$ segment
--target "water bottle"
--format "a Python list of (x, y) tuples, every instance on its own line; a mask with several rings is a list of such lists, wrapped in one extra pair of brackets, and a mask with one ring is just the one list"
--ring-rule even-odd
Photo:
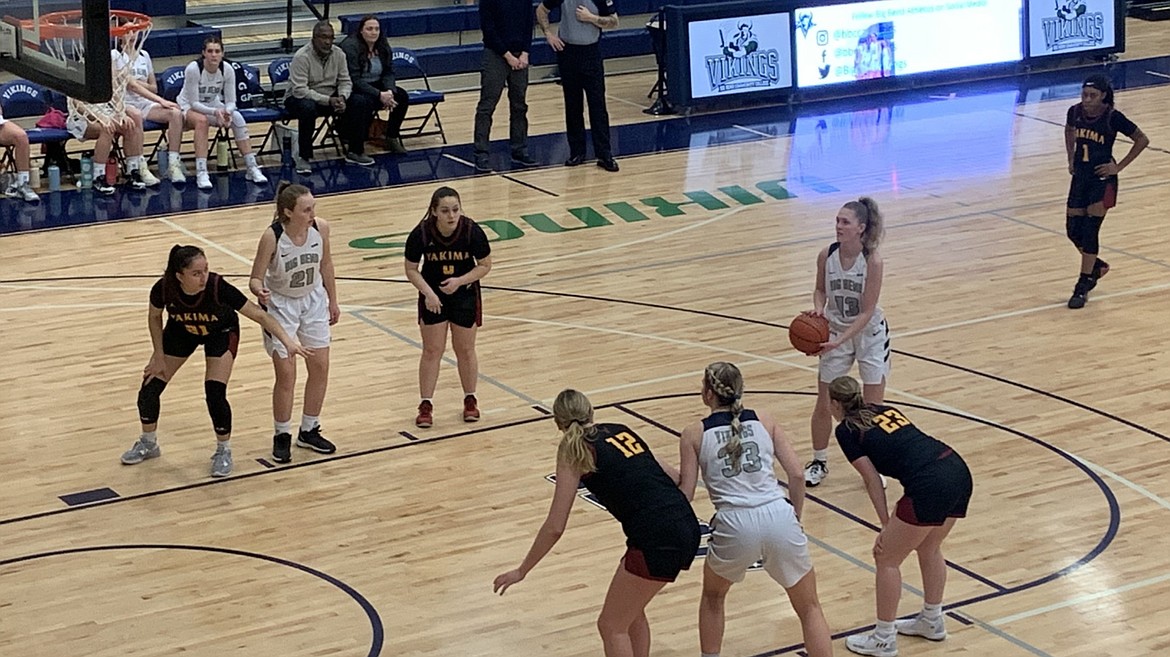
[(158, 169), (161, 175), (165, 174), (169, 169), (169, 152), (161, 147), (158, 151), (157, 162), (158, 160)]
[(31, 167), (29, 173), (29, 179), (28, 184), (35, 189), (40, 187), (41, 183), (41, 172), (39, 167)]
[(116, 184), (118, 177), (118, 163), (115, 157), (111, 155), (105, 165), (104, 177), (107, 184)]
[(219, 171), (227, 171), (229, 164), (229, 153), (227, 141), (223, 139), (218, 139), (216, 145), (216, 163)]
[(82, 189), (91, 189), (93, 180), (93, 165), (92, 152), (87, 152), (82, 154), (81, 159), (81, 166), (79, 187)]
[(281, 144), (281, 150), (282, 164), (287, 165), (292, 165), (292, 142), (290, 133), (288, 130), (284, 130), (282, 135)]
[(55, 192), (60, 191), (60, 187), (61, 179), (59, 166), (55, 164), (51, 164), (48, 168), (49, 190), (51, 192)]

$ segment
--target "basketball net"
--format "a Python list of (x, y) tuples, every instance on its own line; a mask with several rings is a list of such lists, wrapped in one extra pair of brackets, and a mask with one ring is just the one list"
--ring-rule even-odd
[[(121, 10), (111, 10), (109, 16), (109, 26), (111, 49), (122, 53), (123, 59), (120, 66), (116, 62), (112, 69), (112, 93), (110, 102), (89, 104), (68, 97), (69, 116), (73, 119), (82, 118), (90, 123), (98, 123), (108, 130), (119, 126), (126, 120), (125, 94), (128, 83), (133, 74), (133, 65), (151, 29), (151, 17), (140, 13)], [(85, 61), (85, 42), (83, 24), (80, 10), (45, 13), (39, 20), (41, 51), (67, 64), (79, 64)]]

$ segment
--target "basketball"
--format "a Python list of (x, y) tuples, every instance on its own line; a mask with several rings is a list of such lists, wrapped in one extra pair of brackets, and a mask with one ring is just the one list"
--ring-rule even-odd
[(830, 333), (828, 321), (823, 317), (800, 314), (790, 322), (789, 337), (792, 346), (804, 353), (810, 355), (817, 353), (820, 349), (820, 345), (829, 340)]

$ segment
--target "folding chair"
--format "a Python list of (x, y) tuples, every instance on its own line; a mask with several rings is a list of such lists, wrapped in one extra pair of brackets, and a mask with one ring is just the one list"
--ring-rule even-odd
[[(448, 143), (439, 114), (438, 105), (445, 101), (445, 95), (431, 89), (426, 72), (421, 66), (414, 52), (409, 49), (394, 47), (392, 61), (395, 68), (396, 76), (402, 78), (421, 78), (425, 88), (409, 90), (410, 106), (430, 106), (424, 117), (406, 117), (412, 124), (409, 129), (413, 131), (408, 134), (400, 132), (401, 137), (413, 137), (439, 135), (444, 145)], [(434, 129), (426, 130), (432, 118), (434, 119)]]
[[(282, 124), (287, 127), (292, 119), (284, 105), (284, 99), (288, 92), (288, 82), (290, 75), (291, 58), (280, 58), (270, 62), (268, 69), (270, 85), (270, 97), (275, 105), (279, 107), (283, 114), (281, 120)], [(313, 143), (323, 145), (326, 141), (330, 141), (338, 154), (343, 154), (342, 144), (334, 126), (335, 116), (331, 115), (322, 118), (321, 122), (316, 125), (313, 135)]]
[[(39, 117), (45, 114), (50, 105), (50, 91), (44, 87), (35, 83), (19, 79), (0, 85), (0, 109), (7, 120), (29, 117)], [(69, 132), (63, 129), (33, 127), (26, 130), (31, 145), (40, 144), (63, 144), (72, 138)], [(12, 147), (5, 146), (0, 157), (0, 171), (15, 171), (15, 160)]]
[[(281, 149), (275, 137), (276, 125), (287, 119), (287, 114), (283, 108), (269, 104), (268, 97), (261, 84), (259, 72), (257, 68), (248, 64), (234, 61), (230, 63), (235, 71), (237, 91), (237, 107), (247, 124), (260, 123), (267, 123), (268, 127), (261, 144), (257, 151), (258, 156), (270, 153), (279, 153)], [(271, 150), (267, 149), (270, 139), (273, 146)]]

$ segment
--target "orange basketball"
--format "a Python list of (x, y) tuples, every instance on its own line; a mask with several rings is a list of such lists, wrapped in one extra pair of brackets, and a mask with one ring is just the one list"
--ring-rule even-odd
[(828, 321), (823, 317), (802, 314), (797, 316), (791, 321), (789, 329), (789, 338), (791, 343), (797, 350), (810, 355), (820, 351), (820, 345), (829, 340), (830, 334)]

